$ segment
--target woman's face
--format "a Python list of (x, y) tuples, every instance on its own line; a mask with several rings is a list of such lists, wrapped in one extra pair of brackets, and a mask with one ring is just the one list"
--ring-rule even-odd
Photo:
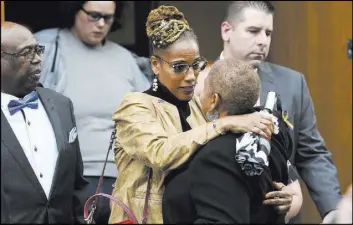
[(73, 31), (75, 35), (85, 43), (91, 45), (96, 46), (94, 45), (99, 45), (102, 41), (107, 35), (114, 21), (114, 15), (116, 6), (114, 1), (87, 1), (77, 13), (75, 19), (75, 23), (73, 27)]
[(158, 78), (161, 84), (167, 87), (170, 92), (180, 100), (185, 101), (191, 100), (193, 96), (196, 83), (196, 79), (201, 69), (205, 67), (206, 62), (200, 57), (198, 43), (194, 40), (187, 39), (178, 41), (170, 46), (166, 50), (162, 50), (156, 54), (151, 58), (152, 68), (154, 72)]

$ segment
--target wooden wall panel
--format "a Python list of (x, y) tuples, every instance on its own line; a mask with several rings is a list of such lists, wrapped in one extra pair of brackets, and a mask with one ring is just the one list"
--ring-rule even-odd
[[(269, 60), (304, 73), (306, 77), (311, 95), (316, 109), (317, 123), (318, 128), (324, 138), (328, 148), (333, 154), (334, 161), (338, 169), (340, 185), (343, 192), (352, 181), (352, 60), (347, 58), (347, 40), (352, 38), (352, 1), (305, 1), (301, 2), (289, 1), (277, 1), (273, 3), (276, 9), (276, 13), (274, 21), (274, 32)], [(302, 222), (311, 223), (319, 223), (321, 220), (314, 204), (311, 200), (305, 187), (301, 185), (304, 191), (304, 205), (302, 211)]]
[(3, 1), (1, 1), (1, 22), (4, 22), (5, 20), (5, 2)]

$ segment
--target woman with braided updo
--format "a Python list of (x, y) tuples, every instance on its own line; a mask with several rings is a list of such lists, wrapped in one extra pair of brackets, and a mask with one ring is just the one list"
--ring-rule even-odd
[[(151, 54), (150, 60), (155, 77), (151, 88), (143, 93), (130, 93), (125, 96), (118, 110), (114, 113), (113, 118), (117, 123), (116, 129), (115, 158), (119, 173), (112, 195), (123, 201), (132, 211), (140, 222), (146, 217), (148, 223), (163, 223), (162, 214), (162, 197), (165, 183), (174, 175), (171, 171), (183, 170), (182, 166), (198, 149), (209, 141), (226, 132), (246, 132), (251, 131), (269, 138), (273, 131), (272, 116), (256, 112), (244, 115), (226, 116), (218, 119), (212, 115), (207, 116), (212, 118), (212, 122), (207, 122), (203, 115), (198, 99), (194, 96), (194, 90), (198, 73), (206, 67), (207, 61), (200, 55), (197, 38), (184, 16), (178, 9), (172, 6), (161, 6), (150, 12), (146, 25), (147, 34), (150, 42)], [(118, 205), (111, 204), (112, 211), (109, 222), (115, 223), (128, 217)], [(147, 202), (147, 211), (144, 212), (144, 206)]]

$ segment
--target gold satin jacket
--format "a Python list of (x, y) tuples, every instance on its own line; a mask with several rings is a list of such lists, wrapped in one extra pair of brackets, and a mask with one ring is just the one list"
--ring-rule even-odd
[[(136, 92), (125, 95), (120, 106), (113, 116), (114, 120), (118, 121), (115, 145), (115, 160), (119, 174), (114, 187), (112, 195), (123, 201), (132, 211), (141, 224), (147, 186), (148, 172), (150, 167), (152, 170), (150, 196), (148, 201), (148, 215), (147, 223), (163, 223), (162, 212), (162, 196), (164, 189), (163, 182), (170, 169), (175, 169), (186, 161), (201, 145), (218, 136), (211, 123), (206, 123), (201, 110), (199, 100), (195, 97), (189, 102), (191, 113), (187, 120), (192, 129), (186, 132), (182, 132), (182, 126), (177, 108), (173, 105), (159, 98), (144, 93)], [(122, 208), (112, 202), (111, 212), (109, 223), (115, 223), (128, 218)]]

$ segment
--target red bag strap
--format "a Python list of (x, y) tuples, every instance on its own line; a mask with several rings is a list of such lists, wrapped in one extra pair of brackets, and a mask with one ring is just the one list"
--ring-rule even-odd
[(98, 193), (90, 197), (86, 202), (84, 208), (84, 218), (86, 219), (89, 217), (88, 212), (89, 205), (98, 197), (100, 196), (108, 198), (118, 205), (123, 208), (124, 211), (128, 216), (131, 221), (133, 221), (134, 224), (138, 224), (138, 221), (135, 216), (128, 207), (123, 202), (116, 198), (110, 195), (102, 193)]

